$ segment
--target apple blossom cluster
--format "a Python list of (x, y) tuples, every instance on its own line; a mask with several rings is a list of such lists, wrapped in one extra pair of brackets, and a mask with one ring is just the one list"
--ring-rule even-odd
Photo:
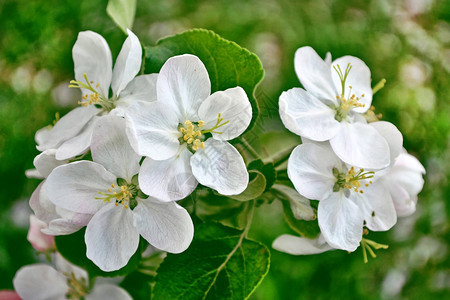
[(317, 218), (321, 233), (317, 239), (310, 239), (289, 235), (282, 235), (274, 241), (273, 248), (292, 254), (311, 254), (323, 252), (332, 249), (340, 249), (353, 252), (361, 245), (366, 256), (366, 250), (373, 254), (373, 249), (386, 247), (363, 237), (369, 231), (386, 231), (396, 224), (397, 217), (408, 216), (414, 212), (418, 194), (422, 188), (424, 182), (422, 176), (426, 172), (418, 160), (411, 156), (402, 148), (403, 138), (398, 129), (391, 123), (378, 120), (371, 105), (373, 95), (370, 70), (363, 61), (355, 57), (345, 56), (332, 61), (330, 55), (323, 61), (311, 47), (302, 47), (295, 53), (295, 71), (304, 88), (294, 88), (282, 93), (279, 100), (280, 117), (287, 129), (300, 136), (303, 143), (293, 150), (288, 160), (287, 173), (298, 193), (311, 200), (318, 200)]

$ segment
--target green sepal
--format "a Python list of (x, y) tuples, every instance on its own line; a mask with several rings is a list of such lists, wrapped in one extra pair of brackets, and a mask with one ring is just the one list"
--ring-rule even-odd
[(257, 198), (263, 194), (266, 188), (266, 179), (264, 175), (260, 172), (255, 170), (251, 170), (250, 172), (249, 170), (249, 182), (247, 187), (241, 194), (228, 196), (230, 197), (230, 198), (241, 201), (248, 201)]

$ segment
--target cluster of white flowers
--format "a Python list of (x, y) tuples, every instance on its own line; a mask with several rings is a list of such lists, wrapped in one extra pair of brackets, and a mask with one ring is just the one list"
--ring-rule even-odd
[(249, 176), (243, 159), (238, 151), (227, 141), (236, 138), (246, 130), (252, 118), (252, 108), (245, 92), (240, 86), (211, 94), (211, 85), (208, 72), (198, 57), (188, 54), (170, 58), (162, 67), (160, 73), (136, 76), (141, 69), (142, 49), (138, 38), (128, 29), (128, 37), (124, 43), (113, 68), (110, 49), (103, 37), (91, 31), (81, 32), (73, 48), (73, 57), (75, 68), (75, 80), (71, 81), (70, 87), (81, 89), (82, 95), (79, 106), (58, 120), (54, 125), (39, 130), (36, 135), (37, 149), (43, 152), (34, 159), (35, 169), (28, 175), (44, 179), (30, 198), (30, 204), (37, 218), (45, 223), (41, 231), (50, 235), (64, 235), (73, 233), (86, 226), (85, 240), (88, 258), (104, 271), (113, 271), (124, 267), (138, 248), (140, 235), (157, 249), (173, 253), (180, 253), (187, 249), (193, 238), (194, 227), (189, 213), (174, 201), (188, 197), (200, 183), (225, 195), (239, 194), (247, 187)]
[(392, 123), (378, 120), (371, 105), (373, 95), (370, 70), (363, 61), (355, 57), (345, 56), (332, 61), (330, 55), (323, 61), (311, 47), (302, 47), (295, 53), (295, 69), (298, 77), (304, 88), (294, 88), (281, 94), (279, 101), (280, 116), (287, 129), (300, 136), (303, 143), (295, 148), (290, 155), (287, 169), (288, 175), (298, 193), (309, 199), (319, 200), (317, 214), (321, 235), (314, 240), (290, 235), (282, 235), (274, 241), (273, 248), (292, 254), (310, 254), (323, 252), (334, 248), (353, 251), (361, 244), (366, 243), (376, 248), (383, 245), (362, 238), (366, 230), (385, 231), (395, 225), (398, 217), (410, 215), (414, 212), (418, 192), (422, 189), (425, 170), (418, 160), (409, 154), (402, 148), (403, 140), (401, 133)]

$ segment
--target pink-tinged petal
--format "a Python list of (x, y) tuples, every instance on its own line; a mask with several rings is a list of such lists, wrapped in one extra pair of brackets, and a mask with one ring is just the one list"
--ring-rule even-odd
[[(89, 81), (92, 81), (92, 86), (94, 87), (98, 86), (97, 90), (107, 99), (112, 76), (112, 59), (111, 52), (107, 43), (101, 35), (91, 31), (85, 31), (79, 33), (77, 40), (72, 51), (75, 69), (75, 79), (83, 83), (87, 83), (84, 77), (85, 73)], [(86, 90), (82, 90), (83, 94), (89, 93)]]
[(30, 215), (30, 225), (29, 230), (27, 235), (27, 239), (31, 244), (36, 251), (45, 252), (54, 249), (55, 247), (54, 237), (50, 235), (45, 234), (40, 230), (47, 228), (47, 224), (39, 219), (34, 215)]
[(47, 149), (54, 149), (59, 147), (63, 143), (79, 134), (81, 131), (92, 118), (101, 111), (94, 106), (89, 106), (87, 107), (78, 107), (74, 109), (60, 119), (58, 121), (50, 131), (47, 136), (43, 143), (38, 144), (37, 148), (39, 151), (43, 151)]
[(311, 239), (303, 237), (299, 237), (288, 234), (283, 234), (275, 239), (272, 245), (273, 248), (279, 251), (287, 253), (293, 255), (306, 255), (317, 254), (325, 252), (334, 249), (329, 245), (328, 245), (322, 235), (315, 239)]
[(123, 205), (115, 206), (115, 203), (110, 203), (97, 212), (88, 224), (86, 231), (85, 238), (87, 249), (87, 257), (91, 260), (101, 269), (108, 272), (117, 270), (125, 266), (131, 257), (137, 250), (139, 242), (139, 234), (134, 224), (135, 222), (132, 209), (125, 209)]
[(394, 226), (397, 220), (397, 217), (394, 205), (391, 197), (388, 191), (380, 181), (377, 181), (367, 187), (361, 188), (364, 192), (363, 194), (352, 191), (351, 192), (350, 196), (353, 200), (360, 208), (361, 212), (364, 214), (364, 218), (366, 222), (366, 226), (371, 230), (376, 231), (385, 231)]
[(48, 149), (50, 150), (46, 150), (35, 157), (33, 163), (39, 173), (45, 178), (50, 174), (52, 170), (58, 166), (68, 163), (68, 160), (57, 160), (55, 157), (56, 153), (56, 149)]
[(332, 247), (353, 252), (359, 245), (362, 238), (364, 217), (358, 206), (348, 198), (344, 196), (343, 191), (333, 193), (327, 198), (319, 202), (318, 211), (318, 218), (319, 226), (324, 237), (328, 244)]
[(0, 293), (0, 300), (22, 300), (18, 294), (14, 291), (10, 290), (1, 290)]
[(332, 151), (329, 146), (319, 145), (312, 143), (308, 143), (297, 146), (293, 151), (288, 161), (288, 175), (294, 186), (299, 193), (307, 198), (317, 200), (322, 200), (328, 197), (332, 192), (336, 179), (333, 173), (333, 168), (337, 168), (339, 171), (342, 167), (342, 164), (338, 157)]
[(390, 153), (389, 146), (385, 138), (374, 128), (368, 124), (358, 123), (351, 124), (344, 122), (342, 122), (341, 130), (330, 141), (331, 146), (338, 157), (348, 164), (357, 167), (371, 169), (380, 169), (389, 166), (390, 162)]
[(94, 116), (78, 134), (72, 138), (66, 141), (58, 148), (56, 153), (55, 158), (59, 160), (67, 160), (69, 159), (85, 153), (88, 151), (91, 144), (92, 132), (97, 120), (102, 117)]
[(335, 120), (335, 111), (329, 107), (320, 100), (301, 88), (293, 88), (281, 94), (279, 101), (279, 109), (280, 117), (287, 129), (300, 136), (317, 141), (324, 141), (328, 140), (336, 135), (341, 125), (338, 121)]
[(211, 85), (208, 73), (204, 65), (198, 57), (188, 54), (177, 56), (168, 59), (161, 69), (157, 81), (157, 90), (158, 100), (170, 106), (172, 111), (176, 114), (179, 119), (179, 123), (183, 123), (187, 120), (195, 121), (198, 119), (197, 112), (201, 103), (211, 94)]
[(249, 177), (245, 164), (241, 155), (232, 145), (225, 141), (221, 141), (209, 138), (205, 143), (205, 148), (197, 151), (191, 158), (191, 163), (192, 171), (196, 179), (202, 184), (216, 190), (223, 195), (234, 195), (242, 193), (248, 185)]
[(141, 190), (146, 194), (164, 201), (171, 201), (183, 199), (192, 193), (196, 187), (198, 183), (192, 173), (190, 162), (191, 154), (185, 147), (178, 155), (166, 160), (157, 161), (147, 157), (142, 164), (139, 174), (139, 185)]
[(251, 105), (245, 92), (241, 87), (236, 87), (234, 88), (230, 88), (224, 91), (219, 91), (214, 93), (205, 100), (200, 106), (198, 113), (199, 119), (205, 121), (205, 125), (202, 129), (206, 130), (214, 128), (217, 125), (219, 113), (222, 120), (219, 124), (226, 124), (212, 131), (212, 135), (215, 139), (222, 140), (228, 140), (236, 138), (246, 130), (252, 118), (252, 110)]
[(298, 49), (295, 54), (294, 64), (296, 73), (301, 83), (306, 90), (321, 100), (326, 100), (328, 103), (337, 105), (336, 95), (339, 95), (332, 81), (330, 70), (330, 65), (323, 60), (314, 50), (312, 47), (307, 46)]
[(138, 73), (141, 67), (142, 55), (142, 48), (138, 38), (134, 33), (127, 29), (128, 36), (124, 43), (115, 63), (114, 70), (113, 68), (111, 87), (114, 95), (118, 97), (126, 87), (133, 79)]
[(49, 199), (56, 205), (71, 211), (86, 214), (93, 214), (106, 204), (102, 199), (95, 199), (103, 196), (98, 192), (109, 193), (107, 188), (111, 188), (111, 184), (116, 183), (116, 177), (101, 165), (97, 163), (89, 161), (79, 161), (55, 168), (46, 180), (45, 189)]
[(333, 68), (339, 68), (345, 76), (345, 71), (348, 65), (352, 66), (345, 81), (345, 86), (344, 95), (347, 100), (353, 95), (359, 98), (359, 103), (364, 104), (363, 107), (354, 108), (353, 111), (360, 113), (364, 113), (370, 108), (372, 100), (371, 75), (370, 70), (367, 66), (361, 59), (351, 56), (345, 56), (335, 60), (332, 65), (331, 73), (334, 84), (340, 96), (342, 93), (342, 86), (340, 78), (337, 71)]
[(111, 300), (133, 300), (133, 298), (123, 289), (118, 286), (111, 284), (106, 283), (102, 283), (100, 284), (96, 284), (90, 293), (85, 296), (85, 300), (102, 300), (106, 299)]
[(193, 238), (194, 230), (193, 224), (189, 214), (185, 209), (174, 202), (162, 202), (150, 197), (146, 199), (139, 199), (138, 204), (133, 211), (136, 219), (136, 225), (140, 234), (153, 246), (161, 250), (173, 253), (180, 253), (186, 250), (189, 246)]
[(373, 122), (369, 124), (371, 126), (375, 128), (381, 136), (385, 138), (389, 146), (390, 154), (391, 166), (395, 161), (396, 159), (402, 151), (403, 147), (403, 138), (401, 133), (396, 126), (391, 123), (384, 121), (376, 121), (378, 122)]
[(32, 300), (65, 299), (65, 296), (69, 289), (65, 276), (57, 271), (49, 265), (41, 264), (33, 264), (35, 265), (25, 266), (18, 270), (13, 280), (13, 284), (16, 291), (23, 300)]
[(124, 118), (117, 116), (103, 116), (97, 121), (92, 134), (91, 154), (94, 162), (101, 164), (107, 170), (119, 178), (124, 178), (127, 182), (131, 182), (132, 177), (138, 173), (140, 168), (139, 164), (141, 157), (134, 151), (129, 142), (125, 131), (126, 127), (126, 122)]
[(173, 157), (179, 152), (180, 144), (178, 139), (181, 134), (178, 130), (179, 121), (177, 117), (170, 107), (160, 102), (147, 102), (139, 101), (128, 107), (125, 116), (127, 123), (127, 127), (126, 131), (131, 145), (136, 152), (140, 155), (150, 157), (156, 160), (164, 160)]

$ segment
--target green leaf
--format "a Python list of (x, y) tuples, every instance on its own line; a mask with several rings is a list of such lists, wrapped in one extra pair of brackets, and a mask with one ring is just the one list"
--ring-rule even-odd
[(269, 250), (265, 246), (258, 242), (244, 238), (245, 232), (216, 223), (209, 222), (197, 225), (194, 239), (187, 251), (177, 255), (169, 254), (159, 268), (153, 293), (153, 299), (240, 299), (247, 299), (261, 282), (269, 270), (270, 258)]
[(266, 184), (265, 191), (269, 191), (275, 182), (277, 178), (275, 169), (273, 163), (263, 163), (262, 159), (258, 159), (251, 162), (247, 165), (248, 170), (256, 170), (262, 173), (264, 176), (266, 180)]
[(97, 276), (108, 277), (122, 276), (132, 272), (136, 269), (140, 261), (142, 249), (145, 242), (141, 241), (140, 246), (135, 254), (130, 259), (127, 265), (117, 271), (109, 272), (105, 272), (100, 269), (90, 260), (86, 256), (86, 247), (84, 238), (85, 232), (85, 228), (84, 228), (70, 235), (55, 236), (55, 241), (56, 247), (60, 254), (70, 262), (85, 269), (89, 273), (90, 279)]
[(243, 88), (247, 94), (251, 103), (253, 112), (252, 120), (247, 130), (250, 130), (257, 118), (259, 110), (254, 94), (256, 86), (260, 83), (264, 76), (264, 72), (261, 62), (257, 56), (233, 42), (224, 39), (218, 35), (211, 31), (202, 29), (195, 29), (159, 40), (155, 46), (151, 47), (145, 47), (146, 52), (145, 61), (145, 73), (158, 73), (165, 62), (170, 57), (187, 53), (196, 55), (204, 64), (209, 74), (212, 92), (221, 91), (234, 87), (239, 86)]
[(264, 193), (266, 186), (266, 179), (264, 175), (260, 172), (255, 170), (250, 170), (249, 173), (250, 179), (249, 183), (247, 187), (241, 194), (229, 196), (230, 198), (241, 201), (247, 201), (258, 198), (260, 196)]
[(135, 271), (126, 276), (120, 284), (120, 286), (126, 290), (134, 299), (151, 299), (151, 286), (153, 279), (154, 281), (154, 276)]
[(127, 29), (131, 30), (134, 20), (136, 8), (136, 0), (109, 0), (107, 6), (106, 10), (108, 14), (111, 18), (117, 25), (122, 30), (127, 34)]

